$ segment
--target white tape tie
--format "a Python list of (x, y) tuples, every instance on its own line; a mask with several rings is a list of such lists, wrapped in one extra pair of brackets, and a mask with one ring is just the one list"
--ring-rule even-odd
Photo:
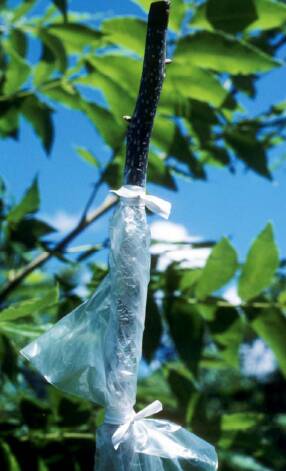
[(168, 219), (171, 211), (171, 203), (161, 198), (151, 195), (146, 195), (144, 188), (138, 186), (128, 185), (126, 185), (117, 190), (109, 190), (113, 193), (123, 198), (139, 198), (144, 202), (146, 207), (152, 212), (159, 215), (165, 219)]
[(127, 437), (127, 435), (134, 423), (141, 420), (151, 416), (162, 411), (163, 407), (160, 401), (156, 400), (137, 413), (133, 412), (131, 418), (125, 423), (119, 426), (116, 430), (112, 436), (112, 443), (116, 451), (122, 442), (123, 443)]

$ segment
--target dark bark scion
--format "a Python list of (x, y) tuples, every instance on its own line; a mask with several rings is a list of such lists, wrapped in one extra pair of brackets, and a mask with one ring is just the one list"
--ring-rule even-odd
[(124, 178), (124, 184), (135, 185), (144, 187), (146, 182), (148, 152), (150, 139), (157, 107), (159, 100), (164, 78), (165, 70), (166, 48), (166, 37), (168, 22), (170, 5), (169, 1), (164, 0), (152, 3), (149, 11), (143, 68), (139, 92), (134, 112), (129, 124), (127, 134), (127, 145)]

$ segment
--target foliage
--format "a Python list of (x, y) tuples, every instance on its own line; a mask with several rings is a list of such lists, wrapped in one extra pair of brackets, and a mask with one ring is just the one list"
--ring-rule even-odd
[[(216, 445), (219, 451), (221, 470), (284, 471), (286, 464), (283, 447), (286, 437), (286, 345), (286, 295), (285, 264), (280, 261), (272, 226), (268, 223), (251, 245), (245, 261), (240, 261), (235, 249), (226, 238), (222, 238), (212, 249), (204, 268), (184, 268), (178, 263), (172, 263), (164, 273), (158, 269), (158, 257), (153, 257), (143, 353), (153, 373), (139, 383), (138, 407), (158, 398), (164, 403), (166, 416), (187, 426)], [(206, 179), (209, 166), (224, 167), (234, 172), (242, 161), (245, 168), (271, 180), (271, 151), (284, 140), (285, 103), (274, 104), (261, 115), (250, 117), (243, 105), (243, 94), (254, 99), (258, 80), (262, 74), (281, 66), (280, 49), (285, 42), (284, 28), (286, 8), (282, 1), (266, 0), (208, 0), (204, 2), (173, 0), (169, 42), (173, 63), (169, 66), (153, 135), (150, 156), (150, 181), (176, 191), (176, 178)], [(52, 1), (39, 17), (32, 13), (37, 0), (27, 0), (12, 7), (5, 1), (0, 2), (1, 27), (0, 72), (0, 138), (18, 139), (22, 118), (30, 123), (47, 153), (51, 152), (56, 132), (53, 115), (63, 106), (83, 113), (110, 149), (110, 159), (106, 165), (99, 154), (79, 144), (75, 149), (79, 156), (96, 169), (99, 177), (98, 184), (120, 185), (122, 176), (126, 128), (122, 115), (132, 114), (139, 83), (146, 25), (143, 18), (111, 18), (95, 26), (92, 16), (69, 11), (66, 1)], [(18, 349), (80, 303), (78, 284), (85, 288), (88, 296), (107, 272), (91, 257), (103, 244), (71, 257), (63, 247), (52, 253), (61, 264), (56, 278), (44, 267), (38, 267), (7, 295), (1, 297), (0, 328), (0, 468), (9, 471), (27, 470), (44, 471), (92, 469), (94, 449), (94, 430), (102, 420), (102, 411), (84, 402), (60, 394), (42, 380), (17, 353)], [(40, 205), (40, 194), (36, 178), (20, 201), (13, 204), (4, 183), (0, 180), (0, 277), (4, 287), (19, 271), (43, 252), (53, 250), (54, 229), (37, 216)], [(276, 360), (272, 374), (265, 376), (247, 371), (245, 354), (263, 342), (272, 350)], [(237, 285), (242, 302), (234, 306), (224, 298), (224, 290), (230, 283)], [(90, 281), (84, 284), (81, 275), (83, 269), (90, 274)], [(145, 11), (151, 1), (134, 0)], [(35, 43), (41, 50), (40, 57), (32, 60)]]

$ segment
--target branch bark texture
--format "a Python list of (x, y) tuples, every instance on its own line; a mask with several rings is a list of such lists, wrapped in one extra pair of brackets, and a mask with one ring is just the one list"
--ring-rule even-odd
[(152, 3), (149, 11), (143, 68), (139, 92), (134, 112), (129, 124), (127, 134), (127, 145), (124, 178), (124, 183), (144, 187), (146, 183), (147, 164), (149, 144), (155, 116), (162, 88), (165, 72), (166, 48), (166, 38), (170, 5), (169, 1), (160, 1)]

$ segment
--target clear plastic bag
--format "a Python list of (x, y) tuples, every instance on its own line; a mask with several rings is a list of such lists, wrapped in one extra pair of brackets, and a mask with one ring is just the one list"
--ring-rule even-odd
[[(120, 193), (121, 199), (111, 220), (110, 238), (109, 273), (91, 298), (58, 322), (47, 332), (23, 349), (21, 353), (30, 360), (47, 381), (63, 391), (89, 400), (106, 408), (106, 421), (97, 431), (97, 453), (95, 469), (109, 471), (168, 471), (214, 471), (217, 466), (216, 454), (213, 447), (184, 429), (165, 421), (135, 417), (133, 409), (136, 399), (137, 377), (141, 354), (147, 292), (150, 270), (150, 256), (149, 252), (150, 236), (146, 218), (144, 194), (142, 190), (130, 187)], [(158, 212), (166, 210), (166, 202), (160, 203), (160, 199), (149, 197), (148, 205)], [(116, 450), (114, 447), (114, 435), (122, 426), (127, 429)]]

